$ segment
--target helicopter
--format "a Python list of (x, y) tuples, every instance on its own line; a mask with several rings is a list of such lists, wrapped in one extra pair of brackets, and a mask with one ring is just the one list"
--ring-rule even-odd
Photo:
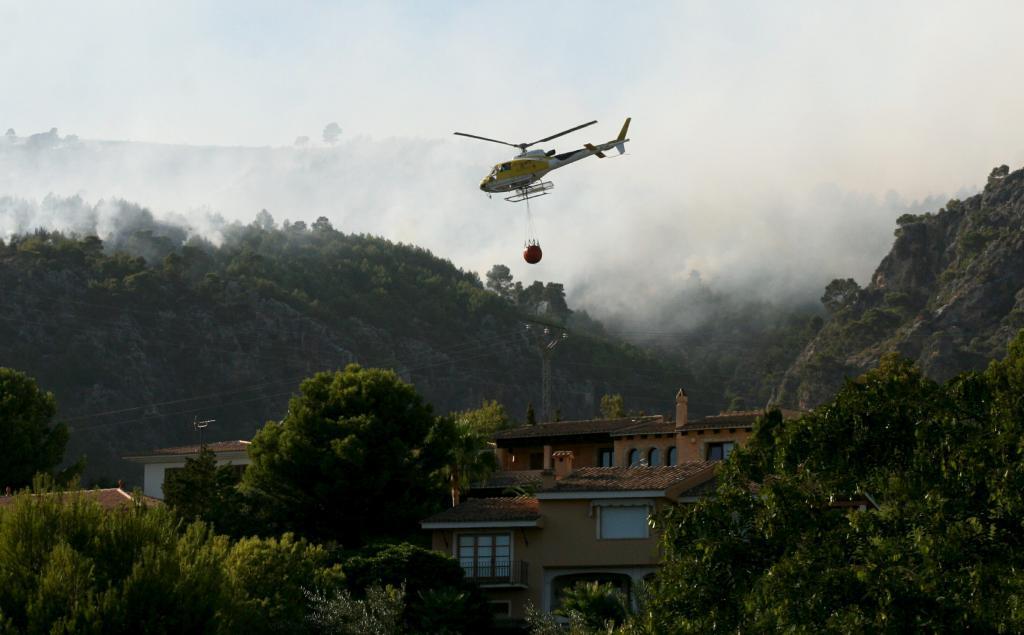
[(495, 165), (491, 172), (481, 180), (479, 188), (489, 195), (493, 193), (516, 192), (504, 200), (511, 202), (527, 201), (531, 198), (546, 195), (553, 187), (553, 183), (542, 180), (549, 172), (590, 156), (605, 158), (604, 152), (615, 148), (621, 156), (624, 152), (624, 144), (630, 140), (626, 137), (631, 118), (626, 118), (617, 138), (596, 146), (587, 142), (582, 149), (557, 154), (555, 150), (526, 150), (531, 146), (551, 140), (597, 123), (596, 119), (533, 142), (516, 144), (472, 134), (457, 132), (453, 134), (515, 147), (521, 152), (510, 160)]

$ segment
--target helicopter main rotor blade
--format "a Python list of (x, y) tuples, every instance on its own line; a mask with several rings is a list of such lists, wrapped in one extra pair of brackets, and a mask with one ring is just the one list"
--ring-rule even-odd
[(458, 132), (453, 133), (456, 135), (468, 137), (486, 141), (502, 144), (518, 148), (522, 146), (514, 144), (507, 142), (484, 137), (476, 135)]
[(550, 136), (528, 144), (524, 144), (524, 146), (516, 146), (519, 147), (526, 147), (551, 140), (561, 136), (578, 130), (597, 123), (597, 119), (593, 121), (588, 122)]

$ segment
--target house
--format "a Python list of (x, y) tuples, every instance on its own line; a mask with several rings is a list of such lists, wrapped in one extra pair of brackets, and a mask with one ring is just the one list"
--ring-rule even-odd
[[(152, 507), (163, 504), (162, 502), (154, 498), (146, 496), (135, 497), (132, 493), (123, 489), (123, 483), (114, 488), (104, 488), (88, 490), (78, 490), (67, 492), (58, 492), (43, 494), (46, 496), (73, 497), (77, 496), (97, 503), (106, 510), (129, 509), (137, 505)], [(0, 507), (11, 505), (16, 501), (16, 495), (7, 494), (0, 497)]]
[(573, 451), (559, 451), (554, 458), (554, 469), (542, 471), (543, 484), (535, 496), (473, 498), (424, 520), (420, 526), (432, 532), (432, 548), (456, 557), (468, 577), (482, 586), (497, 617), (518, 621), (525, 618), (527, 603), (548, 612), (558, 607), (562, 591), (580, 581), (611, 582), (629, 598), (636, 584), (655, 572), (661, 559), (657, 537), (647, 519), (669, 505), (675, 505), (688, 499), (688, 492), (713, 479), (716, 461), (690, 461), (673, 466), (591, 467), (573, 468)]
[[(573, 451), (576, 467), (653, 466), (670, 466), (689, 461), (721, 460), (727, 458), (733, 448), (746, 442), (756, 421), (764, 412), (759, 410), (725, 412), (691, 421), (688, 415), (688, 396), (681, 388), (676, 395), (675, 422), (669, 422), (661, 415), (599, 420), (565, 421), (518, 427), (497, 432), (493, 437), (499, 472), (537, 471), (551, 468), (551, 457), (556, 450)], [(782, 410), (783, 416), (788, 419), (800, 416), (800, 411)]]
[[(143, 493), (147, 496), (160, 500), (164, 499), (163, 486), (168, 473), (184, 468), (186, 460), (198, 458), (202, 445), (190, 445), (157, 449), (141, 454), (122, 457), (126, 460), (143, 464), (144, 468), (143, 485)], [(214, 452), (218, 466), (230, 464), (240, 468), (251, 463), (248, 454), (248, 448), (252, 442), (244, 440), (234, 440), (206, 443), (205, 447)]]
[[(690, 421), (686, 391), (678, 390), (674, 422), (660, 415), (601, 420), (553, 422), (498, 431), (493, 438), (498, 469), (487, 482), (473, 485), (462, 504), (425, 519), (420, 526), (432, 532), (432, 548), (452, 555), (460, 562), (467, 576), (482, 585), (498, 616), (522, 621), (528, 601), (545, 612), (556, 609), (563, 589), (583, 580), (612, 582), (629, 596), (636, 583), (654, 573), (661, 561), (657, 540), (648, 519), (666, 506), (691, 503), (714, 490), (714, 468), (738, 446), (745, 444), (761, 411), (726, 412)], [(782, 411), (785, 418), (800, 416), (798, 411)]]

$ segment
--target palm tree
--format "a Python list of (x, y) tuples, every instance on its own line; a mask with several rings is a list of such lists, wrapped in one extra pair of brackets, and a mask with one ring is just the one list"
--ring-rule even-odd
[(450, 447), (449, 464), (446, 470), (451, 490), (452, 506), (457, 506), (460, 501), (460, 493), (474, 482), (485, 480), (496, 468), (496, 460), (488, 439), (465, 421), (456, 421), (453, 442)]

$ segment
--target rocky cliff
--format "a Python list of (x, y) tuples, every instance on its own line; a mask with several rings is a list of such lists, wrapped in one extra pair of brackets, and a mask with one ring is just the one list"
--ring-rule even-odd
[(779, 392), (782, 403), (810, 408), (828, 399), (847, 377), (855, 376), (876, 365), (883, 354), (895, 351), (916, 361), (927, 375), (940, 381), (966, 370), (982, 368), (992, 359), (1002, 356), (1009, 341), (1024, 325), (1024, 169), (1011, 173), (1006, 165), (994, 168), (982, 193), (961, 201), (954, 199), (936, 213), (902, 216), (897, 220), (896, 239), (890, 252), (882, 261), (867, 286), (861, 289), (851, 280), (832, 282), (822, 298), (832, 315), (787, 372)]

